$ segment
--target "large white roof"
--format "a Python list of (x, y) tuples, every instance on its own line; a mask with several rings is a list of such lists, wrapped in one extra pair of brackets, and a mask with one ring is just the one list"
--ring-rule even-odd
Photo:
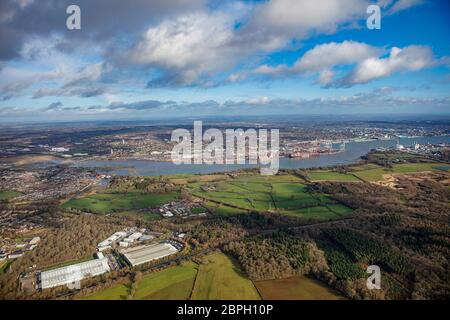
[(80, 281), (85, 278), (91, 277), (105, 273), (110, 271), (107, 258), (103, 258), (101, 259), (97, 259), (85, 262), (47, 271), (41, 272), (40, 276), (42, 289), (50, 288), (75, 282)]

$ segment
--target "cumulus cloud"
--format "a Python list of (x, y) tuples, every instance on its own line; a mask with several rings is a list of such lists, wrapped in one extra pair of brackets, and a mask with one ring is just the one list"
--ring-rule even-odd
[[(272, 0), (252, 7), (236, 2), (224, 9), (211, 12), (205, 10), (181, 16), (176, 19), (166, 20), (148, 29), (143, 37), (133, 48), (126, 58), (130, 57), (133, 62), (163, 70), (162, 75), (149, 81), (149, 86), (182, 85), (193, 85), (212, 86), (211, 81), (204, 81), (213, 75), (223, 71), (232, 69), (239, 63), (243, 63), (248, 57), (285, 48), (292, 39), (303, 39), (312, 34), (322, 32), (333, 33), (342, 25), (364, 17), (367, 2), (362, 0), (323, 0), (319, 7), (314, 0)], [(228, 76), (228, 81), (235, 82), (246, 78), (245, 74), (236, 73)], [(278, 73), (274, 70), (264, 69), (264, 65), (258, 72)]]
[(377, 48), (364, 43), (352, 41), (345, 41), (340, 43), (333, 42), (316, 46), (307, 52), (297, 61), (293, 67), (295, 71), (319, 71), (330, 68), (337, 65), (346, 65), (353, 64), (378, 55), (381, 50)]
[(340, 43), (333, 42), (325, 44), (317, 45), (312, 49), (308, 51), (291, 66), (283, 65), (271, 66), (263, 65), (255, 69), (253, 73), (257, 75), (274, 76), (284, 76), (292, 74), (305, 73), (318, 73), (319, 75), (317, 82), (323, 84), (327, 84), (333, 81), (334, 72), (332, 70), (334, 67), (342, 65), (352, 65), (369, 58), (378, 56), (382, 50), (364, 43), (352, 41), (345, 41)]
[[(397, 72), (417, 71), (438, 65), (446, 65), (448, 61), (447, 57), (436, 59), (431, 48), (427, 46), (412, 45), (404, 48), (392, 47), (387, 57), (383, 57), (384, 48), (377, 48), (364, 43), (349, 41), (345, 41), (341, 43), (330, 43), (318, 45), (308, 51), (291, 66), (283, 65), (270, 66), (264, 65), (257, 67), (251, 74), (261, 76), (275, 76), (282, 77), (298, 74), (317, 74), (317, 78), (316, 82), (327, 87), (350, 87), (357, 84), (367, 83), (377, 79), (387, 77)], [(344, 66), (351, 66), (354, 68), (345, 76), (335, 80), (335, 69), (343, 67)], [(246, 78), (248, 74), (239, 75), (235, 74), (234, 79)]]
[[(120, 35), (127, 34), (133, 36), (137, 33), (142, 31), (152, 23), (156, 23), (163, 17), (168, 17), (205, 7), (205, 0), (133, 0), (132, 4), (122, 0), (95, 1), (87, 0), (79, 0), (75, 3), (82, 8), (82, 33), (70, 33), (70, 41), (76, 41), (76, 39), (102, 41), (105, 46), (113, 39), (118, 40)], [(55, 33), (69, 35), (69, 31), (65, 28), (66, 8), (74, 2), (70, 0), (41, 0), (37, 1), (27, 0), (1, 0), (0, 5), (0, 60), (18, 57), (23, 44), (31, 37), (39, 36), (47, 37)]]
[(317, 1), (313, 0), (272, 0), (259, 5), (255, 9), (251, 20), (246, 30), (246, 32), (269, 35), (275, 37), (289, 37), (302, 38), (313, 32), (323, 32), (328, 33), (335, 32), (341, 24), (350, 23), (364, 16), (368, 1), (360, 0), (322, 0), (319, 5)]
[[(369, 82), (377, 76), (367, 76), (362, 63), (368, 59), (379, 60), (380, 49), (360, 42), (348, 41), (319, 45), (310, 50), (293, 65), (272, 66), (263, 64), (264, 59), (272, 53), (291, 48), (312, 36), (337, 32), (342, 28), (348, 28), (366, 18), (366, 6), (374, 1), (364, 0), (322, 0), (319, 5), (316, 0), (286, 0), (213, 2), (206, 0), (133, 0), (133, 6), (121, 0), (100, 1), (80, 0), (76, 2), (82, 9), (82, 32), (68, 32), (65, 27), (65, 8), (73, 2), (69, 0), (2, 0), (0, 7), (0, 78), (8, 79), (8, 83), (0, 82), (0, 99), (7, 99), (25, 93), (38, 98), (46, 96), (73, 96), (88, 97), (114, 94), (114, 90), (104, 82), (134, 84), (141, 88), (198, 86), (209, 88), (228, 82), (239, 82), (256, 75), (267, 77), (283, 76), (304, 73), (317, 75), (316, 82), (326, 86), (334, 85), (339, 74), (337, 66), (357, 64), (361, 74), (349, 75), (340, 85), (347, 86), (355, 84), (366, 76)], [(418, 0), (378, 0), (380, 5), (394, 13), (418, 4)], [(7, 61), (20, 61), (28, 66), (29, 70), (10, 65)], [(400, 67), (390, 67), (391, 73), (405, 69)], [(7, 76), (13, 68), (17, 74), (12, 77)]]
[(162, 78), (149, 84), (153, 84), (165, 82), (170, 85), (189, 85), (197, 81), (200, 75), (218, 71), (230, 66), (231, 57), (226, 50), (233, 50), (228, 48), (233, 36), (232, 32), (233, 20), (230, 16), (220, 13), (209, 15), (203, 12), (185, 16), (172, 20), (168, 20), (155, 27), (150, 28), (145, 34), (144, 38), (133, 48), (129, 56), (133, 62), (162, 68), (168, 71)]
[(392, 48), (388, 57), (384, 58), (369, 58), (359, 63), (356, 67), (350, 74), (340, 81), (340, 85), (345, 86), (349, 86), (357, 84), (366, 83), (376, 79), (388, 76), (395, 72), (408, 71), (417, 71), (435, 65), (437, 62), (430, 47), (413, 45), (402, 49), (395, 47)]

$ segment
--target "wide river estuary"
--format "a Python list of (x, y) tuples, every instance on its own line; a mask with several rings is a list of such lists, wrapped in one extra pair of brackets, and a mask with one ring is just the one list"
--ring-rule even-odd
[[(170, 162), (165, 162), (145, 160), (102, 160), (100, 161), (92, 160), (90, 161), (83, 161), (74, 163), (73, 166), (77, 167), (94, 168), (117, 175), (152, 176), (175, 174), (204, 174), (208, 173), (232, 171), (244, 168), (250, 168), (250, 165), (224, 165), (186, 164), (176, 165)], [(372, 149), (381, 148), (379, 147), (390, 148), (395, 147), (398, 141), (402, 146), (411, 146), (417, 143), (422, 144), (429, 144), (450, 143), (450, 136), (440, 136), (436, 137), (425, 137), (401, 138), (398, 140), (383, 140), (365, 141), (349, 142), (346, 144), (345, 151), (334, 154), (318, 156), (307, 159), (302, 159), (280, 158), (280, 169), (311, 168), (323, 167), (355, 163)]]

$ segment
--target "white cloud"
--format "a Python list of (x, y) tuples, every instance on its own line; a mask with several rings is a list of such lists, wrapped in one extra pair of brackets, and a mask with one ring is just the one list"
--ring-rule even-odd
[[(143, 37), (126, 56), (136, 63), (149, 66), (160, 71), (160, 77), (151, 81), (149, 85), (163, 86), (168, 85), (200, 85), (205, 86), (214, 85), (213, 81), (206, 81), (205, 78), (210, 79), (222, 71), (229, 71), (239, 64), (245, 64), (247, 58), (253, 57), (253, 63), (258, 60), (258, 55), (286, 48), (292, 39), (301, 40), (315, 33), (333, 33), (340, 27), (365, 17), (365, 9), (368, 2), (364, 0), (322, 0), (319, 5), (316, 0), (272, 0), (261, 4), (245, 5), (238, 1), (212, 12), (205, 10), (182, 15), (174, 19), (166, 20), (148, 29)], [(262, 74), (282, 73), (284, 68), (279, 66), (279, 70), (273, 70), (269, 67), (263, 66), (255, 72)], [(246, 72), (229, 74), (227, 81), (232, 82), (240, 81), (246, 78)], [(370, 50), (367, 45), (353, 46), (356, 51), (353, 55), (364, 54), (363, 50)], [(344, 43), (342, 51), (353, 44)], [(343, 51), (341, 60), (346, 59)], [(236, 28), (237, 22), (241, 26)]]
[(251, 21), (248, 27), (255, 32), (261, 32), (283, 36), (302, 38), (306, 36), (311, 32), (324, 32), (328, 33), (336, 31), (340, 24), (347, 23), (351, 21), (356, 20), (364, 16), (368, 1), (362, 0), (322, 0), (319, 2), (316, 0), (272, 0), (257, 6), (255, 10)]
[(254, 74), (268, 76), (283, 76), (291, 74), (306, 73), (319, 73), (318, 83), (325, 84), (331, 83), (334, 75), (333, 68), (340, 65), (352, 65), (362, 61), (371, 57), (375, 57), (379, 55), (381, 50), (375, 47), (363, 43), (352, 41), (345, 41), (341, 43), (332, 42), (325, 44), (317, 45), (312, 49), (308, 51), (300, 58), (296, 61), (292, 67), (285, 65), (270, 66), (262, 65), (254, 70)]
[(363, 43), (352, 41), (345, 41), (341, 43), (333, 42), (316, 46), (304, 54), (302, 58), (297, 61), (294, 66), (294, 70), (299, 71), (319, 71), (338, 65), (347, 65), (356, 63), (371, 57), (377, 56), (381, 51), (377, 48)]
[(434, 65), (437, 63), (430, 47), (413, 45), (402, 49), (395, 47), (391, 49), (389, 57), (383, 58), (370, 58), (363, 61), (346, 77), (342, 81), (342, 85), (347, 86), (357, 84), (366, 83), (379, 78), (386, 77), (396, 72), (407, 71), (417, 71)]
[[(283, 65), (272, 66), (264, 65), (260, 66), (253, 70), (252, 74), (259, 76), (281, 77), (299, 74), (318, 74), (316, 82), (329, 87), (349, 87), (358, 84), (367, 83), (379, 78), (387, 77), (397, 72), (412, 71), (417, 71), (438, 65), (445, 65), (448, 61), (448, 57), (443, 57), (437, 60), (434, 56), (431, 48), (426, 46), (411, 45), (402, 49), (393, 47), (387, 57), (380, 57), (380, 54), (384, 52), (384, 49), (371, 46), (364, 43), (349, 41), (345, 41), (341, 43), (333, 42), (316, 46), (312, 49), (308, 51), (291, 66)], [(336, 69), (343, 66), (354, 66), (356, 66), (345, 77), (335, 80)], [(240, 79), (236, 74), (235, 79)]]
[(175, 85), (190, 85), (196, 83), (202, 75), (207, 75), (230, 68), (242, 57), (240, 53), (243, 49), (233, 44), (235, 17), (227, 12), (217, 12), (213, 13), (197, 12), (171, 20), (167, 20), (158, 25), (147, 30), (144, 37), (132, 50), (129, 54), (133, 62), (160, 68), (166, 71), (165, 79), (160, 79)]

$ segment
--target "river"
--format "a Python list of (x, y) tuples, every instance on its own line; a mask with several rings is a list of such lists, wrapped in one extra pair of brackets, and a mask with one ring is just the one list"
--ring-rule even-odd
[[(195, 164), (186, 164), (176, 165), (171, 162), (166, 162), (146, 160), (90, 160), (86, 161), (76, 162), (71, 165), (75, 167), (93, 168), (116, 175), (153, 176), (175, 174), (204, 174), (216, 172), (223, 172), (232, 171), (244, 168), (251, 168), (251, 165), (217, 165)], [(423, 137), (403, 138), (392, 140), (356, 141), (347, 143), (345, 151), (334, 154), (318, 156), (307, 159), (300, 159), (280, 158), (280, 169), (310, 168), (323, 167), (355, 163), (372, 149), (383, 147), (388, 148), (396, 147), (397, 141), (404, 146), (411, 146), (416, 143), (423, 144), (429, 144), (450, 143), (450, 136), (439, 136), (435, 137)]]

